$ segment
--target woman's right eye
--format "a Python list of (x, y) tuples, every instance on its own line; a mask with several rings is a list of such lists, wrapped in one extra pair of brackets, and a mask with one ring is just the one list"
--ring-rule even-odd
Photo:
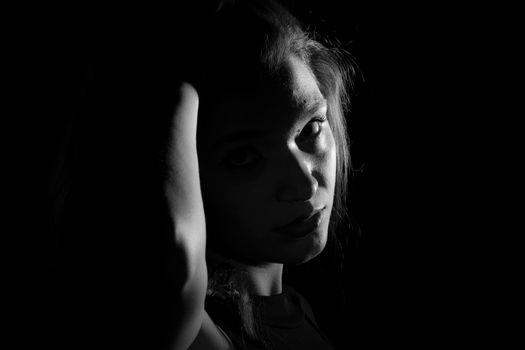
[(262, 158), (259, 153), (254, 150), (250, 148), (242, 148), (235, 150), (229, 154), (223, 162), (226, 166), (234, 168), (239, 168), (253, 166)]

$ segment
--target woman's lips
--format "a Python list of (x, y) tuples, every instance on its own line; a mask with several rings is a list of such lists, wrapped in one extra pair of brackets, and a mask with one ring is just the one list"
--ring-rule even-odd
[(278, 227), (273, 230), (279, 233), (297, 238), (305, 236), (314, 231), (319, 227), (322, 221), (326, 206), (313, 212), (308, 216), (302, 216), (297, 218), (291, 222), (283, 226)]

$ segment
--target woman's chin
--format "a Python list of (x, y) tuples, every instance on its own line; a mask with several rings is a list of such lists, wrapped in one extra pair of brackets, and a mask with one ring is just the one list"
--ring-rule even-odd
[(280, 262), (286, 265), (297, 265), (305, 263), (319, 255), (322, 252), (326, 245), (327, 239), (327, 234), (322, 232), (318, 232), (295, 240), (291, 242), (280, 258)]

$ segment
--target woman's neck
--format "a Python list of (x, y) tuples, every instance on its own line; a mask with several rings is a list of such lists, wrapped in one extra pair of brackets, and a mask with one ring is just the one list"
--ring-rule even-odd
[(266, 264), (254, 265), (250, 265), (240, 264), (239, 267), (243, 269), (247, 274), (248, 282), (252, 290), (256, 295), (263, 296), (277, 295), (282, 293), (282, 284), (283, 264), (273, 263), (264, 263)]
[(254, 295), (267, 296), (281, 294), (282, 288), (283, 264), (275, 263), (258, 263), (246, 262), (224, 257), (225, 256), (216, 253), (208, 255), (208, 263), (212, 265), (218, 264), (225, 262), (234, 268), (242, 271), (249, 288)]

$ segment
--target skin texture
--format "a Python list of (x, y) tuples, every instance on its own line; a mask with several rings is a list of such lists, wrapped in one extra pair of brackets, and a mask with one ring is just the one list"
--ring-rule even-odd
[[(323, 249), (327, 240), (329, 221), (333, 203), (336, 169), (336, 149), (333, 135), (326, 114), (326, 102), (319, 89), (315, 78), (306, 64), (297, 57), (290, 56), (279, 70), (273, 76), (264, 76), (251, 82), (249, 86), (230, 85), (220, 91), (213, 105), (214, 116), (199, 117), (198, 148), (201, 185), (205, 209), (208, 247), (219, 255), (232, 259), (237, 266), (247, 271), (253, 288), (257, 294), (268, 295), (281, 293), (282, 264), (299, 264), (307, 261), (318, 255)], [(312, 211), (323, 207), (321, 224), (314, 233), (301, 238), (294, 238), (275, 231), (276, 227), (284, 225), (301, 216), (310, 215)], [(242, 133), (246, 136), (235, 141), (230, 135)]]

